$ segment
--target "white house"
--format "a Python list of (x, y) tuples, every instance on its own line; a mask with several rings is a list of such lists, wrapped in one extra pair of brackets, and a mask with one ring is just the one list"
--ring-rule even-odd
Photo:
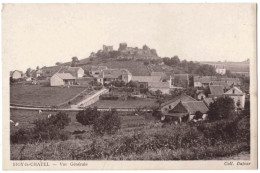
[(224, 93), (224, 97), (225, 96), (231, 97), (234, 101), (235, 107), (238, 108), (244, 109), (245, 103), (245, 93), (244, 93), (239, 89), (236, 87), (232, 87), (231, 89)]
[(22, 78), (23, 72), (22, 71), (14, 70), (16, 71), (12, 71), (10, 74), (11, 76), (10, 77), (14, 79), (18, 79)]
[(69, 73), (55, 73), (50, 79), (50, 86), (57, 86), (72, 85), (75, 83), (76, 77), (73, 76)]
[(221, 66), (215, 66), (216, 70), (216, 73), (223, 75), (227, 74), (226, 73), (226, 68), (224, 66), (220, 67)]

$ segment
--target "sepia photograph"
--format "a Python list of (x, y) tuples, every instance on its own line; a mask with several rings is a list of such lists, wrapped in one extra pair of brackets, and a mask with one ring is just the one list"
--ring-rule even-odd
[[(47, 169), (101, 169), (250, 169), (257, 169), (257, 91), (256, 4), (250, 3), (239, 4), (217, 3), (179, 4), (2, 4), (2, 21), (3, 113), (3, 168), (8, 170)], [(203, 168), (196, 164), (205, 164)], [(152, 161), (153, 165), (147, 166)]]

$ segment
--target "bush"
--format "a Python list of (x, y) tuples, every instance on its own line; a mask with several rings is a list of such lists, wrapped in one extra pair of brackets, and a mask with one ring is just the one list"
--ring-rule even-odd
[(18, 131), (13, 134), (11, 134), (10, 139), (11, 143), (23, 144), (24, 143), (31, 142), (31, 137), (32, 133), (31, 130), (27, 129), (19, 129)]
[(121, 125), (121, 121), (118, 115), (118, 114), (115, 109), (110, 110), (112, 111), (107, 111), (103, 113), (103, 115), (96, 119), (95, 119), (93, 127), (96, 134), (103, 135), (106, 133), (109, 134), (114, 134), (119, 128), (120, 130)]
[(60, 112), (55, 115), (54, 115), (49, 118), (39, 119), (35, 121), (34, 122), (34, 128), (30, 129), (20, 129), (15, 133), (11, 135), (11, 143), (20, 143), (18, 144), (25, 143), (31, 143), (45, 141), (57, 139), (66, 140), (70, 137), (70, 133), (62, 130), (63, 129), (68, 125), (71, 120), (70, 119), (67, 114), (63, 112)]
[(89, 125), (93, 124), (95, 119), (98, 117), (99, 117), (100, 113), (101, 112), (97, 111), (97, 107), (93, 107), (95, 108), (88, 108), (84, 110), (80, 111), (76, 114), (76, 120), (83, 125)]

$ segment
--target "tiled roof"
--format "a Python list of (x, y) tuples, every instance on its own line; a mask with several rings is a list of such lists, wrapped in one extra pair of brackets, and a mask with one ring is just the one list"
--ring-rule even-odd
[(213, 103), (215, 101), (211, 98), (204, 98), (204, 100), (203, 100), (208, 107), (209, 107), (210, 103)]
[(218, 85), (210, 85), (209, 87), (211, 95), (223, 95), (224, 93), (224, 86)]
[(61, 79), (75, 79), (75, 77), (74, 77), (69, 73), (56, 73), (55, 75), (59, 76)]
[(161, 77), (159, 76), (132, 76), (132, 81), (145, 82), (149, 83), (154, 82), (160, 82)]
[(189, 102), (182, 102), (183, 105), (187, 110), (190, 114), (194, 114), (198, 111), (199, 111), (204, 114), (208, 112), (209, 109), (208, 108), (204, 102), (202, 101), (193, 101)]
[(188, 101), (196, 101), (196, 99), (192, 98), (192, 97), (185, 94), (175, 97), (172, 99), (168, 101), (161, 104), (161, 106), (163, 106), (174, 103), (175, 101), (176, 104), (181, 101), (185, 101), (183, 102)]
[(231, 95), (240, 95), (244, 94), (241, 90), (236, 87), (234, 87), (232, 88), (223, 94), (228, 95), (230, 94)]

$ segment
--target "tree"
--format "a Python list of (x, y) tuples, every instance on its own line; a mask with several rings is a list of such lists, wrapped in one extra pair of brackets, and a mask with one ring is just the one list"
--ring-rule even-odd
[(55, 65), (58, 66), (62, 64), (61, 62), (56, 62)]
[(36, 70), (39, 70), (40, 69), (38, 65), (36, 68)]
[(172, 97), (175, 97), (183, 94), (183, 90), (181, 89), (174, 89), (169, 91), (171, 92), (170, 93)]
[(101, 116), (94, 120), (93, 128), (95, 133), (100, 135), (104, 135), (105, 133), (109, 134), (113, 134), (121, 128), (121, 120), (116, 110), (114, 109), (112, 109), (112, 110), (104, 112)]
[(31, 71), (31, 68), (28, 68), (26, 71), (26, 75), (27, 77), (31, 77), (31, 73), (30, 75)]
[(221, 98), (216, 98), (218, 99), (214, 102), (210, 104), (209, 109), (208, 116), (210, 121), (213, 121), (223, 119), (233, 118), (235, 114), (235, 109), (234, 100), (232, 98), (228, 97), (219, 97)]
[(77, 57), (72, 57), (72, 60), (71, 67), (76, 67), (78, 65), (79, 61)]
[(100, 112), (97, 109), (97, 107), (91, 108), (90, 107), (86, 109), (78, 112), (76, 115), (76, 120), (83, 125), (84, 125), (84, 126), (93, 124), (95, 119), (99, 117), (100, 116)]
[(131, 87), (132, 88), (137, 88), (138, 86), (138, 82), (137, 81), (133, 81), (131, 80), (128, 84), (127, 82), (127, 86)]
[(172, 60), (173, 65), (179, 65), (180, 64), (180, 60), (178, 56), (175, 56), (171, 58)]

